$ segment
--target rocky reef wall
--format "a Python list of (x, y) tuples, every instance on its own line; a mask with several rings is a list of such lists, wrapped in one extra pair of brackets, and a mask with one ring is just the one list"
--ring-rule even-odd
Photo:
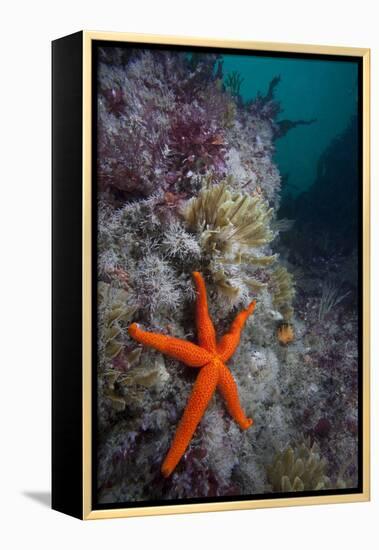
[[(262, 494), (266, 492), (325, 488), (355, 482), (356, 468), (350, 467), (348, 482), (342, 471), (348, 451), (354, 457), (356, 438), (353, 428), (341, 443), (344, 452), (327, 452), (325, 443), (333, 432), (332, 414), (305, 411), (315, 403), (325, 371), (320, 374), (305, 312), (296, 309), (296, 270), (279, 247), (280, 233), (291, 226), (286, 220), (278, 220), (281, 179), (273, 158), (280, 109), (274, 97), (275, 78), (266, 96), (244, 103), (238, 95), (238, 88), (222, 74), (222, 58), (211, 53), (111, 48), (98, 51), (98, 142), (97, 146), (98, 220), (98, 500), (103, 503)], [(191, 272), (200, 271), (206, 280), (210, 310), (217, 332), (223, 335), (237, 312), (255, 298), (258, 304), (242, 335), (240, 345), (228, 364), (235, 378), (246, 414), (254, 418), (254, 426), (243, 433), (228, 414), (221, 398), (215, 395), (188, 449), (170, 479), (163, 479), (159, 469), (171, 442), (197, 373), (157, 352), (139, 345), (127, 335), (127, 327), (136, 320), (144, 329), (196, 342), (194, 309), (195, 295)], [(295, 469), (291, 456), (304, 462)], [(353, 426), (355, 410), (352, 405), (349, 413)], [(316, 463), (317, 475), (308, 472)], [(320, 455), (320, 446), (324, 445), (324, 460)]]

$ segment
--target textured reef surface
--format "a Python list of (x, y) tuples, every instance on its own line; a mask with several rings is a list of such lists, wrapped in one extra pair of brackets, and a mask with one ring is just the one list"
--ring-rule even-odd
[[(343, 243), (344, 230), (334, 243), (334, 216), (322, 215), (331, 227), (324, 231), (314, 205), (329, 204), (334, 185), (341, 185), (341, 174), (347, 173), (344, 146), (354, 148), (351, 125), (320, 161), (319, 179), (307, 195), (281, 205), (281, 177), (274, 161), (275, 141), (298, 124), (310, 124), (314, 121), (280, 121), (280, 105), (275, 98), (278, 76), (269, 81), (267, 93), (245, 102), (240, 95), (241, 78), (237, 72), (224, 76), (221, 55), (107, 47), (98, 51), (98, 173), (98, 457), (97, 472), (98, 502), (109, 503), (242, 495), (356, 487), (358, 471), (357, 258)], [(160, 471), (198, 372), (134, 341), (126, 330), (135, 321), (144, 329), (196, 342), (195, 296), (191, 272), (200, 271), (206, 280), (210, 311), (217, 332), (224, 335), (237, 312), (256, 299), (255, 314), (247, 321), (239, 346), (228, 365), (238, 385), (241, 404), (255, 425), (243, 432), (226, 411), (225, 404), (216, 392), (187, 450), (171, 477), (165, 480)], [(293, 203), (313, 214), (297, 218)], [(334, 157), (343, 156), (337, 178)], [(347, 208), (345, 224), (351, 228), (351, 213)], [(310, 255), (310, 242), (317, 253)]]

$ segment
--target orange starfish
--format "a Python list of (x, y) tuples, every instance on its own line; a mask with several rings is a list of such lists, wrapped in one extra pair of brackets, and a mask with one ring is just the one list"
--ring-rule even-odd
[(170, 476), (186, 450), (217, 386), (225, 400), (228, 411), (243, 431), (252, 425), (253, 420), (246, 417), (240, 404), (237, 387), (232, 375), (224, 363), (232, 356), (238, 345), (242, 329), (249, 315), (254, 312), (256, 301), (251, 302), (248, 308), (239, 313), (232, 324), (230, 331), (217, 342), (214, 326), (208, 312), (208, 308), (205, 284), (200, 273), (194, 271), (193, 275), (198, 294), (196, 309), (196, 316), (199, 345), (169, 336), (141, 330), (137, 323), (133, 323), (128, 329), (130, 336), (137, 341), (184, 363), (188, 366), (201, 368), (183, 415), (177, 429), (170, 449), (161, 468), (162, 474), (166, 477)]

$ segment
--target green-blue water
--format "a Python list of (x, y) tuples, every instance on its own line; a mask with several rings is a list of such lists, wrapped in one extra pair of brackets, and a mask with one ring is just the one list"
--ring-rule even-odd
[(277, 120), (288, 119), (293, 120), (317, 118), (315, 123), (305, 126), (299, 126), (289, 131), (287, 135), (276, 141), (275, 161), (278, 165), (282, 176), (288, 176), (288, 189), (292, 194), (297, 194), (309, 188), (315, 180), (318, 160), (331, 141), (347, 127), (353, 115), (357, 114), (358, 67), (356, 62), (343, 61), (283, 58), (232, 55), (224, 55), (223, 72), (225, 77), (234, 71), (238, 72), (244, 80), (239, 91), (244, 101), (255, 98), (259, 91), (264, 95), (267, 91), (270, 82), (274, 76), (280, 75), (281, 80), (275, 91), (275, 97), (280, 103), (282, 110)]

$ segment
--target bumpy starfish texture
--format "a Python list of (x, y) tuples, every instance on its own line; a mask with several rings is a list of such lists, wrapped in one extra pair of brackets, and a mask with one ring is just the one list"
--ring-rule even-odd
[(194, 271), (193, 276), (197, 290), (196, 317), (198, 336), (198, 345), (176, 338), (152, 332), (147, 332), (140, 329), (137, 323), (133, 323), (128, 329), (130, 336), (142, 344), (153, 348), (191, 367), (201, 368), (197, 378), (183, 415), (180, 421), (170, 449), (161, 467), (162, 474), (166, 477), (170, 476), (186, 450), (199, 423), (203, 416), (213, 394), (217, 388), (225, 400), (227, 409), (241, 429), (245, 430), (251, 426), (253, 422), (252, 418), (247, 418), (240, 404), (237, 387), (233, 377), (225, 363), (234, 353), (240, 340), (241, 331), (249, 315), (254, 312), (256, 301), (251, 302), (249, 306), (238, 314), (232, 324), (230, 330), (217, 342), (215, 329), (209, 315), (205, 283), (200, 273)]

